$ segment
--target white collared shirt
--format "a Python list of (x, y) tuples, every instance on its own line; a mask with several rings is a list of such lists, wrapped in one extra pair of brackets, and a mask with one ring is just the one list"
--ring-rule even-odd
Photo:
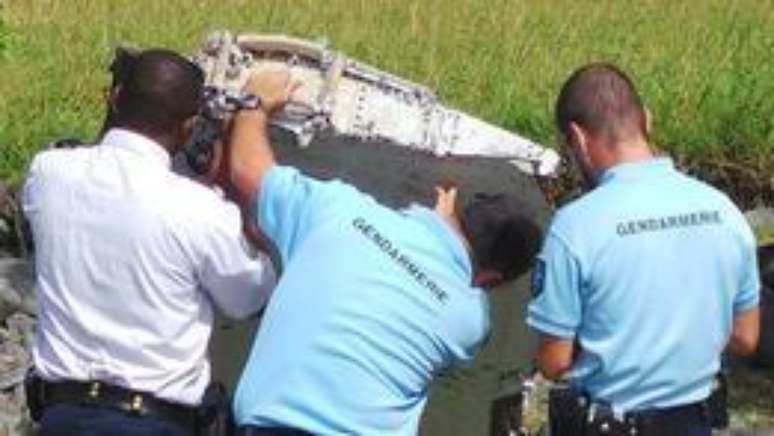
[(163, 399), (190, 405), (198, 404), (211, 375), (206, 349), (213, 323), (212, 300), (228, 315), (241, 319), (257, 312), (266, 302), (275, 283), (275, 274), (266, 255), (251, 258), (246, 250), (238, 208), (201, 184), (171, 172), (169, 155), (158, 143), (127, 130), (112, 129), (98, 146), (40, 152), (33, 160), (23, 189), (22, 206), (34, 236), (39, 309), (39, 325), (33, 356), (37, 372), (47, 380), (98, 380), (141, 391), (148, 391)]

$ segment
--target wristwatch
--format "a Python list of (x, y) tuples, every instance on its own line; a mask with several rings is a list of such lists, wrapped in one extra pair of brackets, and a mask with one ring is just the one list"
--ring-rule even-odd
[(258, 96), (251, 94), (246, 94), (238, 97), (233, 97), (237, 100), (234, 105), (237, 111), (242, 110), (256, 110), (261, 108), (261, 100)]
[(204, 90), (204, 112), (211, 118), (224, 118), (226, 114), (235, 112), (241, 110), (254, 110), (261, 107), (261, 101), (258, 96), (251, 94), (246, 94), (207, 86)]

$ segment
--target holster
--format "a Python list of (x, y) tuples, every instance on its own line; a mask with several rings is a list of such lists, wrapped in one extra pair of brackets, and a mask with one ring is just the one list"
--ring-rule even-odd
[(729, 425), (728, 402), (728, 383), (727, 376), (724, 372), (720, 372), (715, 378), (712, 391), (706, 402), (709, 418), (712, 428), (717, 429), (726, 429)]
[(549, 415), (550, 435), (555, 436), (629, 436), (636, 433), (636, 423), (623, 416), (616, 416), (610, 404), (595, 402), (591, 402), (590, 397), (583, 392), (569, 386), (559, 386), (551, 389), (549, 393)]
[(556, 385), (549, 392), (549, 418), (550, 434), (553, 436), (580, 436), (584, 435), (586, 418), (588, 409), (588, 397), (576, 389), (568, 385)]
[(44, 407), (43, 396), (43, 380), (35, 374), (33, 369), (31, 368), (27, 373), (24, 380), (24, 390), (29, 414), (32, 420), (37, 423), (41, 419)]
[(587, 410), (585, 423), (583, 425), (583, 431), (578, 435), (589, 436), (629, 436), (638, 433), (638, 424), (630, 418), (625, 416), (616, 416), (612, 408), (607, 404), (602, 404), (594, 403)]
[(685, 433), (681, 430), (692, 426), (710, 423), (713, 428), (720, 429), (728, 427), (727, 392), (727, 381), (724, 373), (717, 376), (711, 396), (705, 401), (673, 408), (616, 415), (611, 407), (607, 403), (592, 402), (588, 396), (568, 386), (555, 387), (549, 393), (549, 422), (552, 436), (603, 436), (630, 435), (635, 433), (668, 435)]
[(233, 436), (236, 431), (230, 404), (230, 398), (225, 387), (222, 383), (215, 382), (209, 385), (205, 392), (197, 412), (196, 426), (198, 430), (198, 436)]
[(503, 395), (495, 399), (491, 408), (490, 431), (490, 436), (505, 436), (520, 435), (524, 434), (522, 427), (522, 414), (523, 394), (521, 390)]

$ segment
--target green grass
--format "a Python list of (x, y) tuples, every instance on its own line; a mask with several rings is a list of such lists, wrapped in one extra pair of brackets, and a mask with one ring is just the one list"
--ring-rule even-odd
[(774, 226), (761, 226), (753, 228), (759, 245), (765, 245), (774, 244)]
[(101, 92), (108, 78), (104, 70), (116, 44), (128, 42), (143, 46), (167, 46), (190, 53), (207, 31), (220, 28), (258, 32), (279, 32), (313, 38), (326, 37), (334, 46), (355, 57), (433, 87), (447, 102), (550, 145), (553, 141), (552, 107), (557, 89), (573, 69), (587, 61), (606, 60), (620, 64), (633, 75), (655, 116), (655, 142), (662, 147), (700, 160), (730, 160), (760, 171), (774, 169), (774, 4), (769, 0), (710, 0), (700, 1), (644, 0), (637, 2), (586, 0), (426, 0), (420, 1), (366, 0), (6, 0), (0, 34), (0, 179), (15, 179), (34, 150), (46, 141), (63, 136), (92, 137), (101, 119)]

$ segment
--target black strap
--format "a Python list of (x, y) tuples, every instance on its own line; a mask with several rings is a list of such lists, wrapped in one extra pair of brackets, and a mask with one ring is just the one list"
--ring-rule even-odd
[(627, 415), (636, 425), (640, 431), (649, 432), (654, 432), (663, 429), (668, 429), (674, 427), (687, 427), (710, 426), (711, 419), (706, 401), (702, 401), (695, 403), (668, 408), (640, 412)]

